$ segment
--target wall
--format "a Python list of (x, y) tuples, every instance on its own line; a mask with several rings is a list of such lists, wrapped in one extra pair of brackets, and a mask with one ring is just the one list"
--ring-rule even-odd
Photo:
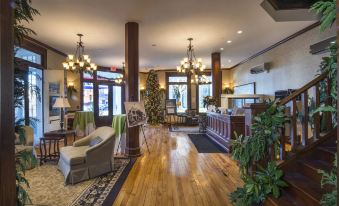
[[(279, 46), (266, 53), (255, 58), (246, 63), (239, 66), (233, 69), (232, 73), (234, 85), (238, 85), (252, 82), (256, 82), (256, 89), (258, 94), (263, 94), (274, 95), (275, 90), (296, 89), (301, 87), (308, 82), (315, 78), (320, 63), (323, 56), (327, 56), (328, 54), (313, 55), (309, 53), (311, 45), (332, 36), (336, 35), (334, 28), (323, 33), (320, 33), (319, 26)], [(271, 65), (271, 69), (268, 73), (250, 74), (250, 69), (255, 66), (263, 63), (268, 61)]]
[(44, 71), (44, 96), (43, 94), (44, 102), (43, 106), (44, 108), (44, 132), (60, 129), (60, 121), (59, 123), (60, 118), (59, 116), (51, 117), (49, 115), (49, 83), (52, 82), (59, 82), (60, 84), (60, 94), (64, 94), (65, 71), (62, 67), (62, 63), (65, 59), (65, 57), (50, 50), (47, 50), (47, 70)]

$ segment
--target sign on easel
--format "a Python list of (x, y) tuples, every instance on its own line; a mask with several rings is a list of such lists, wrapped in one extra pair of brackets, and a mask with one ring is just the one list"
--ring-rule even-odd
[(130, 127), (140, 126), (146, 124), (147, 122), (147, 120), (145, 108), (143, 102), (124, 102), (125, 106), (127, 123), (127, 126)]

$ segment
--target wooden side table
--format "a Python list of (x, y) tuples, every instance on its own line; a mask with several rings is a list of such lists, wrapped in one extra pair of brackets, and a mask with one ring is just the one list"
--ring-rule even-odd
[[(76, 134), (76, 130), (54, 130), (56, 131), (51, 131), (44, 134), (44, 137), (40, 138), (40, 153), (41, 151), (40, 158), (40, 165), (41, 165), (43, 161), (51, 160), (56, 159), (58, 160), (60, 156), (59, 142), (60, 140), (64, 140), (64, 146), (67, 146), (67, 136), (72, 135), (73, 135), (73, 143), (75, 140)], [(47, 150), (46, 146), (47, 142), (49, 144), (48, 151)], [(53, 153), (51, 153), (51, 149), (53, 145)]]
[(73, 141), (75, 141), (76, 134), (76, 130), (54, 130), (56, 131), (52, 131), (45, 133), (44, 134), (45, 139), (47, 137), (56, 137), (63, 138), (64, 140), (64, 146), (67, 146), (67, 136), (69, 135), (73, 135)]

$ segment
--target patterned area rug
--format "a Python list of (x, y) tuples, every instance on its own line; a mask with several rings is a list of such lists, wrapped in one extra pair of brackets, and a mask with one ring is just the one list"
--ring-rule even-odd
[(74, 185), (64, 185), (64, 178), (61, 172), (57, 169), (57, 165), (47, 164), (33, 169), (26, 172), (26, 177), (30, 184), (30, 188), (28, 188), (29, 195), (32, 201), (30, 205), (39, 206), (81, 206), (108, 205), (112, 205), (112, 204), (129, 172), (135, 161), (127, 158), (115, 158), (114, 171), (91, 180), (84, 181)]
[(182, 132), (195, 133), (199, 133), (199, 126), (191, 126), (175, 125), (170, 125), (169, 127), (169, 131), (172, 132)]

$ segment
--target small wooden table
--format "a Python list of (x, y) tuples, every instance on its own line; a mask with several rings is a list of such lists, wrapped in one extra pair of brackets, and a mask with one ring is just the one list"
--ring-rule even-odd
[(64, 146), (67, 146), (67, 136), (69, 135), (73, 135), (73, 141), (75, 141), (76, 134), (76, 130), (54, 130), (56, 131), (52, 131), (45, 133), (44, 134), (45, 139), (47, 137), (56, 137), (63, 138), (64, 140)]
[[(40, 138), (40, 165), (41, 165), (43, 161), (47, 161), (49, 158), (49, 160), (56, 159), (58, 160), (60, 156), (59, 141), (63, 139), (64, 141), (64, 145), (67, 146), (67, 136), (69, 135), (73, 135), (73, 143), (75, 140), (76, 134), (76, 130), (54, 130), (56, 131), (51, 131), (44, 134), (44, 137)], [(49, 144), (49, 147), (47, 152), (46, 144), (46, 140)], [(53, 153), (51, 153), (52, 144), (53, 142)]]

